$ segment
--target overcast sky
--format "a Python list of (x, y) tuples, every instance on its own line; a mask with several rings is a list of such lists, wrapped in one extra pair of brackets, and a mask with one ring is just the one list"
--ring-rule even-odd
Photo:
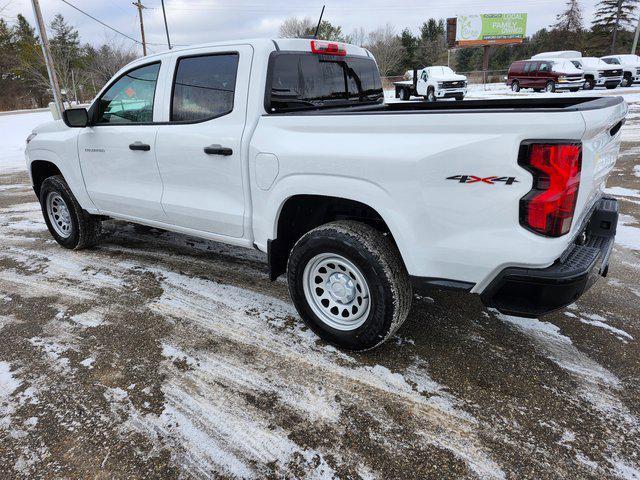
[[(431, 17), (440, 18), (452, 17), (458, 14), (489, 13), (528, 13), (528, 34), (554, 23), (556, 13), (564, 8), (565, 0), (311, 0), (165, 0), (172, 42), (176, 44), (192, 44), (229, 39), (277, 36), (278, 28), (284, 19), (290, 16), (309, 16), (315, 19), (319, 15), (322, 5), (326, 4), (325, 19), (342, 27), (347, 34), (360, 26), (369, 31), (389, 22), (400, 31), (407, 26), (416, 33), (423, 21)], [(68, 0), (73, 4), (136, 39), (140, 38), (139, 19), (131, 0)], [(119, 37), (124, 45), (132, 42), (112, 32), (59, 0), (40, 0), (46, 23), (59, 12), (79, 30), (83, 42), (97, 44)], [(165, 37), (160, 0), (141, 0), (147, 8), (144, 12), (145, 29), (148, 42), (160, 44), (150, 46), (151, 51), (164, 51)], [(0, 6), (9, 3), (8, 7), (0, 13), (10, 23), (17, 13), (22, 13), (33, 23), (31, 0), (0, 0)], [(581, 0), (586, 25), (590, 23), (597, 0)]]

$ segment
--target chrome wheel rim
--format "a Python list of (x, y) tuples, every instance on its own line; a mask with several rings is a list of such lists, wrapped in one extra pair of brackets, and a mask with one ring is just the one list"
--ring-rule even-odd
[(553, 92), (553, 86), (550, 82), (549, 84), (547, 84), (546, 88), (547, 92)]
[(517, 83), (513, 83), (512, 86), (512, 91), (517, 92), (518, 92), (519, 88)]
[(47, 195), (46, 202), (46, 209), (48, 217), (53, 228), (60, 237), (67, 238), (71, 235), (72, 227), (71, 216), (67, 205), (62, 197), (56, 192), (51, 192)]
[(308, 304), (317, 317), (325, 324), (337, 330), (348, 331), (356, 329), (362, 325), (366, 320), (370, 311), (370, 291), (364, 275), (352, 262), (340, 255), (333, 253), (323, 253), (315, 256), (306, 265), (303, 274), (303, 288), (305, 297)]

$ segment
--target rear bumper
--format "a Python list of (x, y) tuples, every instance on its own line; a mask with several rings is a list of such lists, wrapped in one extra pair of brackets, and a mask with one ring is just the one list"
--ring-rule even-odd
[(544, 315), (574, 302), (595, 283), (598, 277), (607, 275), (610, 255), (613, 247), (618, 217), (618, 201), (612, 198), (602, 198), (596, 205), (582, 234), (576, 237), (585, 241), (572, 243), (569, 247), (553, 265), (543, 269), (535, 269), (516, 267), (509, 267), (502, 271), (483, 292), (481, 296), (483, 302), (486, 306), (496, 308), (502, 313), (530, 317)]

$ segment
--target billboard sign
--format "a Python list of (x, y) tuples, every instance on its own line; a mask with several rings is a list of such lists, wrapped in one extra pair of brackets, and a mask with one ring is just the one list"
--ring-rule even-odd
[(461, 46), (472, 45), (483, 45), (513, 43), (521, 43), (526, 34), (526, 27), (527, 13), (519, 13), (517, 14), (494, 14), (462, 15), (457, 17), (456, 28), (456, 43)]

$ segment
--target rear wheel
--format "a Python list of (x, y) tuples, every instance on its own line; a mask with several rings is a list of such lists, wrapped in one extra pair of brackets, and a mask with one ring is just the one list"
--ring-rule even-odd
[(595, 87), (595, 80), (592, 78), (586, 78), (585, 81), (583, 88), (586, 90), (593, 90)]
[(546, 92), (551, 93), (555, 92), (556, 89), (555, 82), (551, 81), (549, 81), (546, 83), (545, 90)]
[(519, 92), (520, 90), (520, 86), (518, 81), (513, 81), (511, 85), (511, 90), (514, 92)]
[(410, 96), (408, 91), (404, 88), (401, 88), (399, 91), (399, 98), (404, 101), (409, 100)]
[(62, 176), (58, 175), (46, 178), (41, 186), (39, 196), (44, 219), (51, 234), (58, 243), (63, 247), (76, 250), (90, 247), (95, 245), (99, 239), (101, 231), (101, 220), (83, 210), (73, 195), (66, 182)]
[(378, 346), (390, 337), (404, 322), (409, 312), (412, 296), (411, 287), (406, 270), (396, 247), (388, 236), (363, 223), (351, 221), (337, 221), (317, 227), (303, 236), (293, 248), (288, 263), (288, 280), (290, 295), (302, 319), (315, 333), (328, 342), (346, 349), (363, 350)]
[(437, 100), (434, 89), (433, 87), (429, 87), (426, 97), (425, 97), (428, 102), (434, 102)]

